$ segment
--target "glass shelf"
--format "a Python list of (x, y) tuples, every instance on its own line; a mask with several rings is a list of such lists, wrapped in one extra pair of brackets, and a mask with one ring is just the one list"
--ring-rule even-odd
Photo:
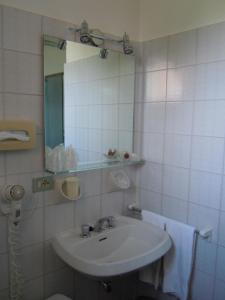
[(138, 160), (130, 160), (124, 161), (126, 160), (120, 161), (116, 160), (110, 161), (111, 160), (96, 163), (84, 164), (79, 165), (76, 169), (66, 171), (58, 172), (47, 171), (53, 175), (67, 175), (85, 172), (86, 171), (98, 170), (103, 169), (108, 169), (121, 167), (140, 165), (142, 165), (146, 162), (142, 159)]

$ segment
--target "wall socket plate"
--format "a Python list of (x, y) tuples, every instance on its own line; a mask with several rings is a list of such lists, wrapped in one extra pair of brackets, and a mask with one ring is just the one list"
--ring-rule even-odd
[(34, 178), (32, 180), (32, 189), (33, 193), (48, 191), (53, 189), (54, 187), (54, 181), (53, 176), (46, 176), (42, 177)]

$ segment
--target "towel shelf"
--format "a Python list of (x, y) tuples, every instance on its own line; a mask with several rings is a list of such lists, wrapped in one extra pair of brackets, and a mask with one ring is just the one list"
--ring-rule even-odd
[(15, 150), (24, 150), (31, 149), (35, 147), (35, 125), (34, 123), (30, 121), (20, 120), (1, 120), (0, 123), (0, 151)]
[[(138, 203), (132, 203), (127, 206), (128, 211), (135, 217), (139, 219), (142, 219), (142, 212), (141, 208), (136, 204)], [(196, 229), (195, 232), (198, 235), (202, 238), (204, 239), (208, 239), (212, 237), (213, 229), (212, 227), (207, 227), (200, 230)]]

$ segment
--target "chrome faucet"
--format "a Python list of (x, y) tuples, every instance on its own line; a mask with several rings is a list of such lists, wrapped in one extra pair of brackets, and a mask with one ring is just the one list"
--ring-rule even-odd
[(94, 227), (94, 231), (96, 232), (100, 232), (105, 229), (107, 228), (111, 228), (115, 227), (115, 217), (111, 216), (107, 216), (109, 217), (104, 217), (99, 219), (96, 223)]

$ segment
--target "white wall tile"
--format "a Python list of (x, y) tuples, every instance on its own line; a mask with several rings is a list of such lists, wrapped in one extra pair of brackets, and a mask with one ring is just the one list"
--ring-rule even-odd
[(91, 171), (85, 173), (84, 181), (85, 187), (84, 196), (87, 197), (93, 196), (101, 194), (101, 171)]
[(151, 211), (159, 214), (161, 213), (162, 205), (162, 196), (160, 193), (156, 193), (148, 190), (142, 189), (140, 189), (139, 193), (139, 197), (142, 209)]
[(106, 216), (122, 214), (123, 210), (123, 192), (112, 192), (114, 193), (110, 193), (102, 195), (101, 210), (101, 217), (105, 217)]
[(5, 216), (0, 216), (0, 234), (1, 238), (0, 249), (0, 253), (2, 253), (6, 252), (8, 247), (7, 242), (7, 230), (8, 232), (7, 227), (8, 227), (7, 225), (8, 221), (7, 223), (7, 217)]
[(199, 63), (203, 63), (211, 61), (221, 60), (225, 59), (225, 23), (221, 21), (221, 23), (211, 25), (203, 27), (199, 29), (198, 30), (198, 36), (197, 57), (197, 62)]
[(21, 228), (20, 226), (21, 234), (21, 246), (29, 246), (29, 245), (43, 242), (43, 233), (44, 221), (43, 210), (42, 208), (38, 208), (33, 212), (31, 211), (23, 212), (23, 222), (21, 222)]
[(145, 189), (151, 190), (155, 192), (161, 192), (162, 188), (162, 166), (163, 165), (154, 163), (146, 162), (139, 172), (139, 186)]
[(73, 203), (64, 203), (66, 204), (61, 204), (53, 206), (49, 206), (45, 207), (45, 240), (51, 239), (54, 235), (65, 230), (70, 228), (73, 227), (74, 221), (73, 223), (74, 217)]
[(193, 106), (193, 102), (188, 103), (182, 102), (170, 102), (166, 104), (166, 129), (165, 129), (167, 133), (168, 133), (191, 134), (192, 128), (192, 124)]
[(44, 284), (45, 288), (44, 295), (44, 299), (56, 294), (62, 294), (68, 297), (72, 298), (73, 296), (73, 289), (74, 285), (73, 274), (73, 270), (67, 267), (67, 268), (62, 269), (52, 273), (50, 273), (45, 276), (45, 280)]
[(44, 252), (44, 265), (45, 263), (44, 269), (45, 273), (53, 272), (54, 271), (62, 268), (65, 267), (65, 264), (61, 259), (56, 253), (51, 244), (51, 242), (47, 241), (46, 243), (45, 241)]
[(133, 44), (136, 56), (135, 54), (135, 77), (139, 74), (137, 73), (143, 72), (143, 43), (141, 42), (134, 42)]
[(225, 176), (223, 176), (223, 182), (222, 193), (221, 208), (224, 212), (225, 210)]
[[(2, 5), (0, 8), (0, 22), (2, 25)], [(2, 46), (2, 31), (0, 34), (0, 49)]]
[(195, 103), (194, 108), (194, 114), (193, 133), (197, 135), (209, 136), (224, 137), (225, 135), (225, 122), (224, 118), (225, 112), (225, 101), (200, 101)]
[(209, 100), (224, 99), (225, 89), (225, 62), (217, 62), (215, 63), (204, 64), (198, 65), (196, 67), (196, 93), (195, 98), (198, 100)]
[[(6, 181), (5, 183), (5, 177), (0, 177), (0, 184), (1, 186), (5, 185)], [(0, 211), (0, 215), (4, 215), (1, 213)]]
[(213, 243), (211, 243), (200, 238), (199, 238), (197, 243), (196, 256), (196, 268), (201, 271), (213, 276), (215, 275), (216, 257), (217, 249), (217, 245)]
[(134, 203), (138, 203), (139, 206), (140, 204), (140, 202), (138, 198), (138, 189), (136, 189), (136, 185), (134, 188), (131, 188), (125, 191), (124, 191), (123, 195), (124, 193), (123, 208), (123, 215), (127, 215), (129, 213), (127, 207), (130, 204)]
[(196, 228), (200, 230), (208, 227), (212, 227), (213, 229), (212, 240), (213, 242), (217, 242), (218, 225), (219, 211), (214, 209), (205, 207), (190, 203), (189, 207), (188, 218), (188, 223), (192, 225), (198, 227)]
[(217, 300), (224, 300), (225, 298), (225, 283), (224, 281), (216, 280), (215, 284), (214, 299)]
[(166, 97), (166, 71), (156, 71), (154, 72), (149, 72), (144, 74), (144, 84), (143, 97), (144, 101), (148, 102), (153, 101), (165, 101)]
[(4, 153), (0, 153), (0, 176), (6, 175), (5, 174), (5, 154)]
[(166, 195), (178, 198), (183, 200), (187, 200), (188, 196), (188, 182), (189, 172), (187, 169), (179, 168), (174, 167), (164, 166), (163, 183), (163, 193)]
[[(3, 94), (0, 93), (0, 118), (3, 119), (4, 113), (4, 109), (3, 98)], [(0, 81), (1, 83), (1, 78)]]
[(29, 120), (34, 121), (38, 132), (41, 132), (43, 128), (43, 119), (42, 115), (43, 113), (43, 106), (42, 104), (43, 100), (41, 96), (26, 95), (6, 94), (4, 95), (5, 107), (5, 119), (16, 119)]
[(225, 247), (225, 212), (221, 212), (220, 215), (219, 230), (219, 239), (218, 243), (223, 246)]
[(7, 289), (3, 289), (5, 290), (1, 290), (0, 293), (0, 299), (3, 300), (10, 300), (9, 295), (9, 290)]
[(150, 132), (161, 133), (164, 131), (165, 113), (165, 103), (145, 103), (144, 105), (143, 112), (143, 116), (142, 120), (143, 124), (143, 131), (146, 132)]
[(70, 30), (68, 30), (69, 27), (73, 27), (73, 25), (67, 22), (47, 17), (43, 17), (43, 33), (49, 35), (57, 37), (66, 39), (72, 41), (74, 41), (75, 40), (74, 31)]
[(168, 70), (167, 91), (167, 101), (184, 101), (193, 100), (195, 96), (195, 84), (196, 70), (194, 66), (189, 66), (191, 67), (186, 67), (174, 69), (170, 69)]
[(0, 91), (3, 91), (3, 52), (0, 48), (0, 68), (1, 66), (0, 75)]
[(214, 282), (213, 277), (207, 274), (196, 270), (194, 276), (194, 280), (192, 288), (192, 299), (195, 300), (203, 300), (201, 299), (208, 300), (213, 300), (213, 294)]
[(1, 274), (0, 279), (0, 291), (1, 289), (5, 289), (7, 288), (9, 284), (8, 275), (8, 255), (6, 254), (1, 254), (0, 257), (0, 267), (2, 276)]
[(181, 167), (188, 168), (190, 164), (190, 156), (191, 142), (191, 138), (190, 136), (178, 135), (174, 135), (170, 134), (172, 135), (165, 135), (165, 142), (164, 159), (164, 163), (167, 164), (176, 166)]
[(145, 72), (148, 71), (153, 71), (157, 70), (166, 69), (167, 65), (167, 48), (168, 38), (166, 37), (162, 37), (164, 38), (159, 38), (154, 40), (148, 41), (143, 43), (143, 67)]
[(8, 288), (9, 284), (8, 274), (9, 276), (8, 269), (8, 256), (7, 254), (4, 254), (0, 255), (0, 267), (1, 271), (0, 282), (0, 290), (3, 289), (4, 289)]
[(93, 226), (100, 217), (100, 196), (92, 196), (92, 197), (80, 199), (82, 200), (75, 203), (75, 213), (74, 218), (75, 226), (79, 228), (81, 228), (81, 225), (84, 224), (93, 224)]
[(144, 159), (148, 161), (159, 163), (162, 163), (163, 157), (163, 142), (164, 138), (163, 134), (153, 133), (144, 133), (142, 137), (143, 149), (142, 151)]
[(187, 209), (188, 205), (187, 201), (180, 200), (172, 197), (164, 196), (163, 195), (162, 206), (162, 211), (163, 215), (169, 218), (174, 219), (181, 222), (186, 223), (187, 221)]
[(43, 277), (41, 277), (27, 282), (24, 284), (23, 295), (23, 299), (26, 300), (42, 300), (44, 297)]
[(42, 58), (41, 56), (11, 51), (4, 51), (4, 62), (3, 60), (4, 68), (4, 92), (10, 92), (28, 94), (39, 94), (39, 95), (43, 93), (42, 74)]
[(9, 7), (3, 7), (3, 48), (10, 49), (20, 51), (29, 52), (37, 54), (41, 54), (42, 38), (41, 32), (42, 30), (42, 17), (38, 15), (13, 8)]
[(42, 136), (37, 134), (36, 139), (36, 145), (34, 149), (27, 151), (26, 150), (17, 152), (7, 152), (6, 155), (6, 163), (7, 173), (10, 174), (17, 174), (23, 172), (39, 172), (43, 170), (43, 152), (42, 154), (43, 145)]
[(43, 245), (42, 243), (40, 244), (34, 245), (30, 247), (26, 247), (21, 250), (21, 256), (20, 260), (22, 268), (22, 272), (24, 277), (24, 280), (30, 280), (43, 275), (44, 260), (43, 259)]
[(202, 137), (193, 136), (192, 154), (191, 167), (194, 169), (212, 172), (220, 173), (222, 172), (223, 162), (223, 156), (224, 140), (220, 138)]
[(204, 205), (217, 209), (219, 209), (220, 205), (220, 201), (221, 189), (222, 180), (221, 175), (218, 175), (210, 173), (196, 171), (192, 171), (191, 173), (190, 186), (190, 201), (195, 203), (197, 204)]
[(219, 279), (225, 281), (225, 248), (223, 247), (218, 247), (217, 258), (216, 271), (216, 275), (217, 279)]
[(190, 30), (192, 31), (188, 31), (169, 36), (168, 60), (168, 65), (169, 67), (173, 67), (189, 65), (194, 64), (196, 60), (195, 54), (196, 52), (196, 30)]

